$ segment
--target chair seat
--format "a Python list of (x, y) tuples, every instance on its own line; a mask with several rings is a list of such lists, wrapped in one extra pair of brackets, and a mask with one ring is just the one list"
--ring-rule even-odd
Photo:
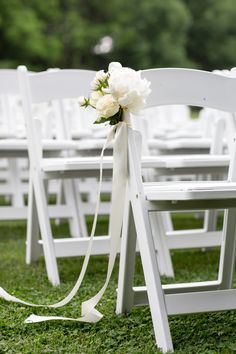
[(179, 168), (184, 167), (182, 168), (199, 167), (226, 167), (229, 165), (230, 157), (229, 155), (209, 155), (197, 154), (195, 155), (182, 155), (152, 156), (144, 156), (142, 159), (142, 163), (145, 162), (145, 167), (149, 167), (160, 168), (162, 167), (167, 168)]
[(87, 129), (80, 129), (78, 130), (73, 130), (71, 133), (72, 139), (78, 140), (81, 139), (87, 138), (91, 138), (92, 134), (91, 130)]
[[(44, 139), (43, 142), (43, 149), (48, 150), (69, 150), (74, 149), (72, 150), (78, 149), (78, 144), (76, 141), (66, 140), (60, 140)], [(24, 151), (28, 149), (27, 146), (27, 140), (25, 139), (3, 139), (5, 140), (0, 140), (0, 150), (7, 150), (5, 151), (13, 150)]]
[(163, 149), (167, 150), (178, 149), (209, 149), (211, 145), (212, 141), (212, 139), (208, 138), (203, 138), (199, 139), (193, 138), (180, 138), (178, 139), (164, 140), (150, 139), (148, 142), (149, 147), (152, 148)]
[(220, 181), (185, 181), (181, 182), (168, 182), (148, 183), (144, 183), (144, 191), (147, 201), (165, 201), (188, 200), (202, 200), (223, 199), (227, 198), (232, 199), (236, 199), (236, 182)]
[(53, 139), (43, 139), (42, 143), (43, 145), (43, 149), (46, 150), (77, 150), (78, 148), (78, 144), (76, 141), (61, 139), (51, 140)]
[[(229, 155), (198, 155), (192, 156), (186, 155), (178, 156), (178, 157), (169, 155), (171, 156), (142, 156), (142, 168), (172, 168), (213, 167), (227, 167), (229, 163)], [(96, 170), (100, 168), (100, 156), (95, 157), (79, 157), (57, 158), (52, 158), (44, 159), (41, 166), (45, 172), (50, 172), (62, 170), (68, 171), (77, 170), (92, 170)], [(111, 169), (113, 164), (113, 156), (104, 156), (103, 161), (103, 169)]]
[(84, 139), (80, 141), (77, 142), (77, 146), (79, 150), (101, 149), (102, 149), (106, 140), (105, 138), (93, 138), (89, 139)]
[(185, 129), (187, 130), (176, 131), (168, 133), (164, 139), (166, 140), (175, 139), (193, 139), (191, 138), (201, 139), (202, 135), (202, 132), (197, 130), (198, 131), (192, 131)]
[(6, 130), (2, 130), (1, 128), (0, 135), (0, 139), (4, 139), (15, 138), (16, 136), (16, 134), (14, 133), (12, 133)]
[[(100, 157), (70, 157), (68, 158), (53, 158), (43, 159), (41, 166), (42, 170), (45, 172), (68, 171), (88, 171), (99, 170), (100, 166)], [(103, 169), (106, 170), (108, 169), (111, 170), (113, 165), (113, 158), (111, 157), (106, 156), (103, 160)]]

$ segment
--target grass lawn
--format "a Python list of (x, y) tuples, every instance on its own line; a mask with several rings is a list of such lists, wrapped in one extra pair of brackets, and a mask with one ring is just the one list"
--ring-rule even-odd
[[(23, 323), (24, 319), (32, 313), (38, 314), (80, 317), (80, 305), (81, 301), (92, 296), (102, 285), (105, 278), (107, 263), (107, 256), (91, 257), (89, 269), (79, 295), (75, 297), (73, 301), (62, 309), (53, 310), (45, 309), (34, 309), (0, 300), (0, 353), (119, 353), (140, 353), (144, 354), (158, 353), (155, 343), (150, 314), (148, 306), (134, 309), (130, 315), (116, 316), (115, 312), (116, 290), (118, 271), (118, 260), (108, 289), (98, 308), (105, 316), (99, 323), (91, 325), (73, 322), (61, 322), (57, 321), (27, 325)], [(43, 257), (32, 266), (26, 266), (24, 261), (25, 253), (25, 240), (26, 228), (24, 222), (0, 222), (0, 285), (13, 294), (26, 300), (41, 303), (49, 303), (56, 302), (68, 293), (78, 276), (82, 262), (81, 258), (60, 259), (58, 262), (61, 276), (61, 286), (54, 288), (47, 281)], [(236, 353), (236, 312), (229, 311), (220, 313), (202, 314), (170, 317), (170, 324), (175, 349), (175, 353)], [(195, 281), (212, 279), (216, 278), (219, 256), (219, 249), (204, 251), (199, 250), (181, 251), (173, 252), (173, 261), (176, 272), (175, 282)], [(194, 225), (198, 226), (201, 221), (191, 217), (185, 218), (179, 216), (174, 218), (176, 228), (187, 227)], [(142, 269), (139, 257), (137, 256), (136, 284), (143, 284), (143, 278)], [(66, 232), (66, 226), (54, 227), (58, 234)], [(100, 230), (106, 228), (106, 220), (102, 219), (99, 225)], [(168, 283), (168, 279), (163, 279), (163, 283)]]

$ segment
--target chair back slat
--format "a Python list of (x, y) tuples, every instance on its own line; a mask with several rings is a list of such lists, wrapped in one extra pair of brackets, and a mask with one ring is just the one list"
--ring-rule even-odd
[(28, 78), (31, 94), (32, 103), (39, 103), (53, 100), (57, 99), (76, 98), (76, 97), (89, 95), (91, 88), (90, 84), (94, 77), (95, 72), (90, 70), (71, 70), (63, 70), (47, 71), (39, 73), (32, 73), (28, 75)]
[[(39, 142), (36, 136), (40, 125), (37, 125), (37, 129), (35, 129), (35, 124), (36, 118), (45, 118), (45, 120), (51, 120), (55, 119), (55, 124), (56, 128), (55, 135), (56, 138), (70, 140), (71, 136), (69, 124), (67, 117), (66, 106), (66, 101), (69, 99), (73, 99), (89, 94), (91, 90), (91, 83), (96, 72), (87, 70), (65, 70), (55, 69), (37, 73), (28, 72), (26, 67), (19, 67), (18, 70), (19, 85), (21, 93), (28, 138), (29, 153), (30, 161), (37, 165), (39, 164), (38, 158), (42, 151), (42, 143), (39, 147)], [(50, 108), (50, 113), (43, 117), (40, 117), (40, 108), (39, 111), (39, 116), (34, 114), (34, 110), (35, 106), (41, 107), (44, 104), (48, 104)]]
[(1, 69), (0, 72), (0, 95), (19, 95), (19, 88), (18, 84), (17, 71), (14, 69)]
[(142, 70), (142, 77), (150, 81), (152, 91), (147, 101), (147, 107), (163, 105), (182, 104), (201, 107), (208, 107), (230, 112), (236, 112), (236, 101), (235, 97), (236, 93), (236, 81), (234, 78), (223, 76), (213, 73), (199, 70), (167, 68), (165, 69), (158, 69)]
[[(165, 69), (152, 69), (142, 71), (142, 77), (145, 78), (151, 82), (151, 93), (147, 100), (147, 108), (165, 105), (173, 105), (178, 104), (212, 108), (227, 112), (229, 112), (231, 116), (236, 112), (236, 101), (235, 97), (236, 93), (236, 78), (224, 76), (209, 72), (199, 70), (185, 69), (174, 69), (169, 68)], [(234, 138), (230, 151), (231, 158), (230, 163), (229, 174), (228, 176), (231, 181), (236, 181), (236, 141)], [(130, 139), (131, 148), (135, 139)], [(133, 155), (130, 160), (136, 159)], [(132, 148), (130, 151), (132, 156)], [(138, 165), (137, 161), (134, 165)]]
[(13, 69), (0, 69), (0, 94), (1, 116), (1, 123), (7, 128), (8, 132), (12, 134), (16, 134), (16, 118), (20, 113), (20, 107), (17, 102), (19, 97), (19, 86), (18, 81), (17, 70)]

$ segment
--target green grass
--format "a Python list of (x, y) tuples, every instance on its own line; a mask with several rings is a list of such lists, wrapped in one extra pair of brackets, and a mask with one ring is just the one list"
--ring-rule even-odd
[[(136, 308), (128, 315), (116, 316), (115, 311), (116, 291), (118, 271), (118, 260), (108, 288), (98, 308), (106, 316), (98, 323), (92, 325), (88, 324), (57, 321), (31, 325), (23, 323), (24, 319), (32, 313), (39, 314), (47, 314), (74, 317), (80, 317), (80, 305), (81, 301), (90, 297), (102, 286), (105, 278), (107, 263), (107, 256), (91, 257), (88, 272), (80, 292), (69, 305), (57, 310), (41, 309), (34, 309), (0, 300), (0, 353), (92, 353), (136, 353), (145, 354), (158, 353), (155, 343), (149, 308), (145, 307)], [(55, 302), (65, 296), (74, 284), (80, 270), (82, 262), (81, 258), (60, 259), (58, 262), (61, 276), (61, 286), (53, 288), (48, 282), (45, 271), (44, 261), (42, 258), (31, 266), (26, 266), (24, 261), (25, 253), (25, 224), (21, 222), (8, 223), (0, 222), (0, 285), (13, 294), (27, 300), (42, 303), (50, 303)], [(170, 317), (170, 326), (176, 353), (236, 353), (236, 313), (232, 311), (222, 313), (201, 314)], [(204, 251), (199, 250), (181, 251), (173, 252), (173, 261), (176, 272), (175, 282), (183, 282), (191, 280), (201, 280), (214, 279), (217, 273), (219, 257), (219, 249)], [(184, 215), (177, 215), (175, 219), (175, 226), (179, 228), (192, 226), (198, 228), (201, 224), (201, 220), (190, 216), (186, 219)], [(139, 257), (137, 258), (135, 284), (143, 284), (143, 278), (142, 269)], [(57, 234), (65, 234), (67, 226), (62, 225), (54, 228)], [(107, 227), (106, 219), (100, 219), (99, 228), (105, 231)], [(164, 278), (162, 283), (168, 283), (168, 279)], [(89, 222), (91, 226), (91, 218)]]

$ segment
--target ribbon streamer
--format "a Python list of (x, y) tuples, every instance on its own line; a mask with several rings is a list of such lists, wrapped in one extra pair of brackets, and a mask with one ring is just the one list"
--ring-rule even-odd
[(100, 172), (98, 194), (93, 224), (88, 247), (80, 274), (76, 283), (68, 295), (62, 300), (54, 304), (44, 305), (36, 304), (24, 301), (13, 296), (0, 287), (0, 297), (8, 301), (14, 302), (33, 307), (39, 307), (58, 308), (64, 306), (71, 301), (78, 291), (84, 278), (88, 265), (91, 253), (92, 245), (96, 228), (98, 214), (100, 202), (100, 197), (102, 181), (102, 168), (104, 152), (105, 150), (111, 143), (114, 139), (113, 152), (113, 170), (112, 193), (112, 200), (110, 222), (110, 238), (111, 238), (109, 259), (106, 278), (104, 285), (95, 296), (82, 303), (81, 312), (81, 317), (77, 318), (73, 318), (56, 316), (39, 316), (32, 314), (25, 321), (25, 323), (31, 323), (42, 322), (52, 320), (63, 320), (94, 323), (97, 322), (104, 316), (95, 308), (102, 297), (108, 285), (114, 266), (116, 257), (119, 247), (125, 201), (127, 178), (127, 167), (128, 145), (127, 141), (128, 115), (125, 115), (125, 122), (120, 122), (112, 128), (102, 149), (100, 160)]

